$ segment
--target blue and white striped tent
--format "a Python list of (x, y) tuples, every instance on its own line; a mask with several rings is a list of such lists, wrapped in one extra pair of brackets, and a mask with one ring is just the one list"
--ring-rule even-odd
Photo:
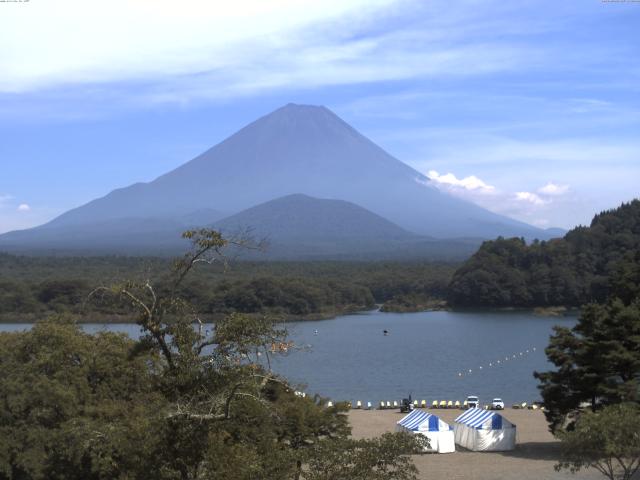
[(448, 424), (435, 415), (425, 411), (414, 410), (397, 423), (396, 430), (420, 434), (426, 437), (429, 441), (429, 447), (424, 450), (428, 451), (442, 453), (449, 453), (455, 451), (454, 434), (453, 428)]
[(454, 420), (455, 443), (470, 450), (477, 451), (498, 451), (511, 450), (515, 448), (516, 438), (516, 426), (507, 420), (497, 412), (478, 408), (472, 408), (463, 413)]

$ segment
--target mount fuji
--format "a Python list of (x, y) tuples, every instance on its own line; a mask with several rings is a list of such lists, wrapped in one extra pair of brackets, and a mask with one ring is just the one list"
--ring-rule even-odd
[[(185, 164), (147, 183), (137, 183), (117, 190), (63, 214), (46, 224), (31, 229), (0, 234), (0, 250), (13, 251), (76, 251), (126, 252), (131, 246), (137, 252), (178, 249), (177, 232), (191, 226), (210, 225), (262, 204), (291, 195), (341, 201), (330, 205), (334, 209), (359, 207), (369, 221), (374, 218), (388, 222), (386, 231), (436, 239), (464, 238), (487, 239), (502, 235), (546, 239), (553, 235), (546, 231), (488, 210), (439, 190), (427, 177), (389, 154), (325, 107), (289, 104), (257, 120)], [(323, 219), (335, 242), (340, 242), (340, 229), (330, 225), (332, 216)], [(353, 220), (367, 237), (366, 220)], [(250, 221), (268, 223), (268, 219), (260, 219), (253, 214)], [(292, 239), (300, 235), (289, 227), (287, 231)], [(288, 201), (288, 207), (295, 211), (295, 202)], [(267, 216), (271, 209), (261, 209)]]

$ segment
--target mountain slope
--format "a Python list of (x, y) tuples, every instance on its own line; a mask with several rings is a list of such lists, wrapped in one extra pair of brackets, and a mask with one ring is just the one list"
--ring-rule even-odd
[(181, 239), (181, 233), (188, 228), (207, 226), (221, 231), (230, 238), (249, 235), (256, 240), (267, 240), (266, 251), (241, 250), (231, 251), (231, 255), (253, 260), (316, 260), (339, 259), (352, 260), (391, 259), (428, 259), (461, 260), (469, 257), (480, 244), (480, 239), (438, 240), (411, 233), (375, 214), (352, 203), (339, 200), (319, 199), (300, 194), (295, 194), (266, 202), (215, 222), (205, 221), (218, 213), (209, 211), (199, 212), (185, 216), (184, 223), (156, 218), (149, 219), (131, 218), (108, 220), (87, 225), (70, 225), (55, 227), (37, 228), (46, 230), (46, 248), (41, 247), (31, 231), (19, 231), (6, 234), (4, 249), (16, 253), (35, 252), (43, 254), (82, 254), (91, 255), (108, 253), (131, 254), (178, 255), (188, 247), (188, 243)]
[(355, 204), (341, 200), (319, 199), (300, 194), (293, 194), (258, 205), (216, 222), (213, 227), (230, 236), (248, 231), (255, 240), (267, 239), (268, 245), (267, 251), (259, 253), (240, 252), (244, 258), (295, 259), (326, 259), (330, 258), (357, 259), (445, 258), (450, 259), (466, 258), (479, 244), (479, 240), (440, 241), (410, 233), (385, 219)]
[(450, 196), (429, 185), (428, 179), (405, 164), (392, 157), (324, 107), (302, 106), (290, 104), (254, 122), (193, 160), (147, 184), (140, 183), (113, 192), (105, 197), (62, 215), (51, 223), (55, 225), (83, 223), (89, 219), (119, 218), (125, 210), (132, 216), (138, 217), (180, 214), (202, 208), (213, 208), (221, 211), (236, 212), (281, 196), (300, 192), (314, 197), (342, 199), (362, 206), (411, 231), (441, 237), (544, 234), (541, 230), (490, 212), (470, 203)]
[(0, 236), (0, 250), (17, 253), (62, 254), (103, 254), (107, 253), (128, 254), (151, 254), (155, 255), (174, 254), (188, 248), (189, 244), (181, 239), (181, 233), (188, 229), (210, 224), (224, 216), (219, 212), (207, 209), (189, 213), (178, 219), (165, 217), (135, 217), (111, 218), (79, 224), (64, 225), (50, 224), (27, 230), (13, 231)]
[(273, 200), (245, 210), (215, 223), (214, 228), (226, 232), (251, 228), (256, 235), (266, 236), (275, 241), (290, 243), (298, 241), (337, 241), (348, 239), (375, 241), (404, 240), (414, 240), (421, 237), (406, 231), (389, 221), (352, 203), (341, 200), (318, 199), (302, 194), (293, 194)]
[[(164, 218), (183, 224), (182, 217), (197, 210), (206, 209), (234, 213), (277, 198), (296, 193), (303, 193), (314, 197), (346, 200), (361, 206), (412, 232), (441, 238), (460, 237), (492, 238), (498, 235), (548, 238), (547, 232), (526, 224), (488, 211), (478, 206), (441, 192), (423, 175), (391, 156), (324, 107), (289, 104), (253, 122), (219, 144), (178, 168), (148, 183), (139, 183), (113, 191), (107, 195), (65, 213), (38, 229), (24, 232), (34, 242), (46, 247), (49, 233), (59, 228), (88, 228), (92, 225), (127, 218)], [(0, 248), (7, 243), (0, 235)]]

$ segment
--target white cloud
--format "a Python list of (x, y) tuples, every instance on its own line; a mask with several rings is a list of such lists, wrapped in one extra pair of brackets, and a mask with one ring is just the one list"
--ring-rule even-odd
[(539, 218), (531, 221), (531, 225), (532, 224), (540, 228), (547, 228), (550, 226), (550, 222), (548, 219), (544, 218)]
[(548, 182), (546, 185), (538, 189), (538, 193), (553, 196), (563, 195), (569, 191), (569, 185), (564, 185), (556, 184), (552, 182)]
[(4, 65), (0, 89), (7, 91), (21, 91), (62, 83), (131, 80), (138, 80), (159, 75), (187, 75), (235, 65), (259, 46), (268, 46), (275, 51), (284, 46), (283, 41), (293, 31), (304, 28), (313, 22), (334, 20), (350, 13), (374, 11), (388, 4), (390, 0), (354, 0), (347, 2), (332, 0), (317, 2), (310, 0), (237, 0), (233, 2), (211, 2), (207, 0), (188, 0), (177, 2), (170, 0), (143, 0), (132, 3), (126, 0), (104, 2), (77, 0), (62, 0), (56, 3), (40, 2), (4, 8), (0, 20), (0, 41), (9, 47), (0, 50), (0, 64)]
[(484, 194), (491, 193), (495, 193), (496, 190), (494, 186), (488, 184), (474, 175), (469, 176), (459, 179), (453, 173), (448, 173), (444, 175), (440, 175), (436, 170), (430, 170), (427, 175), (429, 179), (439, 184), (451, 187), (456, 187)]
[[(538, 193), (527, 191), (517, 191), (507, 188), (500, 188), (485, 181), (475, 175), (459, 178), (453, 172), (441, 176), (435, 169), (427, 172), (428, 181), (418, 180), (418, 182), (435, 187), (447, 193), (474, 203), (496, 213), (508, 216), (542, 228), (553, 226), (574, 226), (572, 225), (565, 225), (557, 220), (556, 214), (558, 209), (574, 209), (579, 208), (574, 197), (570, 195), (562, 195), (558, 192), (567, 193), (569, 189), (568, 185), (561, 185), (550, 182), (538, 189)], [(549, 192), (545, 194), (542, 190)]]
[(515, 197), (516, 200), (521, 201), (528, 202), (534, 205), (545, 205), (551, 201), (542, 198), (536, 194), (531, 192), (521, 191), (523, 192), (516, 192)]
[(31, 209), (27, 211), (17, 209), (18, 205), (13, 205), (9, 209), (7, 204), (2, 210), (0, 217), (0, 234), (11, 231), (29, 228), (44, 224), (62, 212), (44, 206), (40, 206), (36, 209)]
[(17, 208), (18, 211), (21, 212), (27, 212), (31, 210), (31, 208), (28, 204), (24, 203), (21, 203)]
[(0, 206), (1, 206), (6, 203), (10, 200), (14, 198), (12, 195), (8, 194), (0, 194)]
[[(437, 2), (428, 6), (413, 0), (328, 0), (321, 2), (309, 0), (239, 0), (225, 4), (203, 0), (174, 1), (170, 0), (129, 2), (125, 0), (102, 2), (63, 0), (57, 2), (32, 2), (27, 6), (4, 8), (0, 21), (0, 42), (8, 47), (0, 50), (3, 74), (0, 78), (0, 92), (25, 92), (72, 84), (99, 84), (132, 81), (143, 87), (143, 95), (120, 91), (134, 102), (184, 102), (196, 97), (221, 99), (285, 87), (300, 88), (409, 79), (441, 75), (469, 76), (517, 69), (541, 56), (534, 45), (510, 44), (483, 36), (492, 30), (486, 22), (472, 21), (478, 16), (487, 16), (489, 12), (475, 13), (471, 5), (459, 5), (456, 9)], [(421, 24), (406, 25), (408, 12), (425, 14)], [(383, 30), (375, 27), (375, 19), (390, 22), (390, 28)], [(470, 42), (469, 30), (479, 34)], [(402, 17), (401, 27), (392, 23)]]
[(589, 113), (594, 112), (601, 113), (604, 111), (611, 110), (613, 106), (612, 102), (603, 101), (599, 99), (581, 98), (574, 99), (570, 99), (572, 111), (576, 113)]
[[(472, 172), (495, 187), (497, 191), (510, 192), (511, 196), (503, 199), (497, 194), (492, 196), (467, 198), (493, 211), (506, 214), (516, 219), (532, 223), (538, 218), (549, 219), (549, 225), (570, 228), (578, 224), (588, 224), (595, 213), (639, 196), (636, 178), (640, 178), (640, 142), (633, 136), (609, 137), (600, 132), (593, 134), (588, 131), (581, 137), (571, 130), (572, 136), (564, 138), (548, 137), (546, 131), (537, 132), (530, 138), (519, 132), (509, 132), (506, 126), (498, 122), (495, 131), (490, 131), (486, 126), (462, 125), (458, 126), (436, 125), (426, 128), (396, 130), (393, 135), (385, 136), (384, 132), (366, 132), (377, 140), (380, 133), (383, 145), (419, 171), (438, 170)], [(529, 201), (515, 199), (515, 192), (531, 192), (549, 203), (535, 205)], [(555, 119), (547, 123), (559, 132), (563, 127), (564, 121)], [(617, 131), (632, 128), (621, 122)], [(636, 120), (630, 122), (631, 127), (639, 124)]]

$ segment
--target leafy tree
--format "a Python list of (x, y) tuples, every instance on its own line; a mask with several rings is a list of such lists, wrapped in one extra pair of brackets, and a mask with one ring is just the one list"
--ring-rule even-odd
[(320, 442), (315, 446), (316, 453), (310, 461), (308, 470), (303, 473), (304, 480), (383, 480), (387, 479), (402, 480), (411, 480), (416, 479), (417, 470), (410, 458), (410, 454), (416, 452), (425, 440), (421, 440), (420, 436), (404, 433), (385, 433), (380, 438), (355, 440), (351, 439), (343, 439), (331, 442), (325, 441)]
[(126, 473), (139, 478), (148, 466), (157, 444), (148, 432), (157, 426), (166, 401), (154, 389), (152, 376), (159, 359), (153, 352), (131, 357), (134, 342), (123, 335), (103, 332), (94, 336), (85, 334), (74, 325), (60, 317), (36, 324), (30, 332), (0, 333), (0, 479), (96, 479), (121, 478)]
[(18, 312), (20, 313), (39, 312), (39, 306), (36, 301), (36, 299), (29, 288), (22, 283), (7, 281), (0, 281), (0, 312), (5, 313)]
[(626, 403), (606, 407), (597, 413), (586, 413), (580, 416), (573, 430), (560, 433), (559, 436), (562, 441), (562, 461), (556, 466), (556, 470), (566, 469), (574, 473), (584, 468), (594, 468), (611, 480), (630, 480), (638, 470), (640, 463), (640, 406), (635, 403)]
[(619, 299), (614, 299), (606, 304), (589, 304), (583, 308), (579, 322), (571, 329), (556, 327), (546, 352), (550, 361), (556, 366), (557, 370), (533, 374), (541, 381), (540, 388), (546, 409), (545, 413), (553, 431), (560, 429), (572, 420), (586, 401), (594, 411), (605, 405), (640, 400), (640, 298), (627, 305)]
[(58, 302), (67, 303), (80, 303), (87, 292), (88, 288), (85, 282), (78, 280), (50, 280), (42, 283), (39, 288), (38, 297), (39, 300), (44, 303)]

